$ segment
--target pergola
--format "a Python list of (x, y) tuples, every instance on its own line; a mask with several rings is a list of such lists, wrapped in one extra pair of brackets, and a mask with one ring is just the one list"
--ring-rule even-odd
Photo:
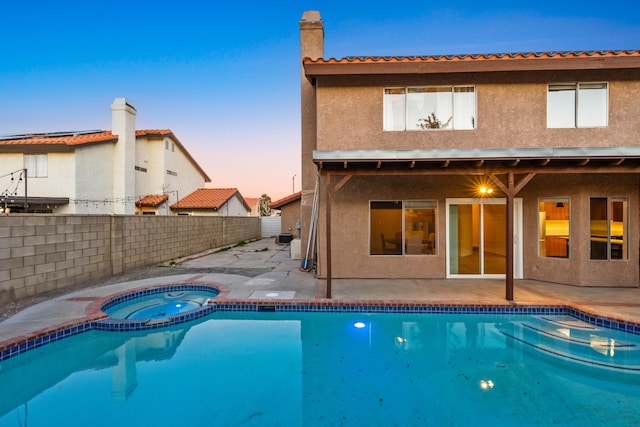
[(506, 268), (505, 293), (507, 301), (513, 301), (514, 276), (513, 272), (514, 258), (514, 197), (538, 174), (627, 174), (640, 172), (640, 147), (563, 147), (558, 148), (471, 149), (429, 150), (361, 150), (313, 151), (313, 160), (325, 180), (326, 262), (326, 297), (331, 299), (332, 264), (331, 213), (332, 197), (354, 176), (398, 176), (443, 175), (484, 176), (490, 180), (505, 194), (507, 215), (506, 228)]

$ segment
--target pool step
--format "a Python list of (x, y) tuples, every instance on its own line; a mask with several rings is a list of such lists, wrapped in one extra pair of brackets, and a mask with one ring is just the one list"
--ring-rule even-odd
[(640, 374), (640, 338), (634, 342), (635, 336), (629, 335), (622, 332), (597, 327), (569, 316), (538, 317), (524, 321), (513, 321), (509, 327), (503, 327), (499, 330), (509, 338), (551, 356), (596, 367)]

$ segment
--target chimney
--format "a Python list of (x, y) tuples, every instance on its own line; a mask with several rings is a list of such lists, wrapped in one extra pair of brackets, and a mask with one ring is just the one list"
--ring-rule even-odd
[(319, 11), (305, 11), (300, 22), (301, 40), (301, 57), (303, 58), (308, 57), (312, 59), (322, 58), (324, 54), (324, 34), (323, 23)]
[(301, 223), (301, 230), (300, 237), (302, 241), (308, 241), (314, 196), (314, 190), (317, 177), (317, 169), (312, 159), (313, 152), (317, 147), (317, 132), (316, 89), (315, 83), (306, 78), (303, 62), (305, 58), (315, 59), (324, 57), (324, 32), (323, 23), (319, 11), (305, 11), (300, 22), (301, 81), (301, 165), (302, 169), (301, 184), (301, 209), (300, 213)]
[(136, 138), (135, 133), (135, 122), (136, 110), (128, 99), (124, 98), (116, 98), (111, 106), (112, 116), (112, 133), (118, 136), (118, 140), (114, 148), (113, 181), (114, 214), (128, 214), (133, 215), (135, 211), (135, 145)]

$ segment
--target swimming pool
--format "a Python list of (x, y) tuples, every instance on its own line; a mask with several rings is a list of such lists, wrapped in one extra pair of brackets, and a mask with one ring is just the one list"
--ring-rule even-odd
[(477, 425), (638, 425), (640, 421), (640, 336), (590, 325), (564, 314), (520, 315), (327, 313), (323, 312), (216, 312), (202, 319), (156, 330), (132, 332), (113, 332), (92, 330), (34, 349), (0, 363), (0, 426), (173, 425), (205, 426), (216, 425), (348, 426)]

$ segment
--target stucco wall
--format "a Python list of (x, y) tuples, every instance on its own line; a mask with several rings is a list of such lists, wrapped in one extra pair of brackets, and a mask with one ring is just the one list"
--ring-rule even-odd
[[(59, 214), (101, 214), (114, 211), (112, 205), (116, 202), (113, 197), (113, 144), (98, 144), (85, 147), (79, 147), (72, 153), (67, 154), (75, 159), (76, 174), (69, 177), (69, 186), (63, 187), (48, 187), (49, 193), (46, 189), (37, 195), (50, 195), (50, 189), (55, 188), (62, 190), (62, 194), (53, 194), (71, 198), (69, 205), (60, 206), (54, 213)], [(83, 203), (77, 201), (84, 200), (100, 200), (105, 199), (106, 203)], [(73, 193), (66, 194), (64, 193), (73, 187)], [(57, 169), (54, 175), (61, 172)], [(124, 203), (120, 199), (117, 203)], [(132, 199), (129, 203), (135, 202)]]
[(139, 216), (75, 215), (45, 215), (13, 214), (0, 217), (0, 302), (6, 302), (65, 288), (79, 287), (93, 281), (128, 272), (206, 250), (260, 237), (260, 218), (248, 217)]
[[(639, 217), (638, 210), (640, 177), (626, 174), (596, 175), (550, 175), (538, 174), (517, 197), (523, 198), (523, 278), (585, 286), (614, 286), (637, 287), (640, 280), (638, 261), (639, 231)], [(446, 198), (463, 198), (474, 197), (473, 178), (462, 176), (419, 176), (407, 177), (355, 176), (333, 196), (332, 207), (332, 277), (340, 278), (446, 278)], [(383, 256), (369, 255), (370, 235), (369, 204), (370, 200), (428, 200), (437, 200), (436, 255), (412, 256)], [(590, 260), (589, 197), (623, 197), (629, 199), (629, 249), (628, 260), (614, 261)], [(569, 197), (571, 205), (570, 259), (546, 258), (538, 256), (538, 198)], [(319, 235), (319, 276), (326, 277), (325, 253), (326, 247), (325, 210), (321, 205)], [(499, 192), (493, 197), (504, 197)]]
[[(427, 76), (359, 76), (357, 80), (335, 77), (327, 77), (317, 80), (317, 114), (318, 150), (357, 150), (420, 149), (532, 147), (550, 147), (639, 146), (640, 121), (635, 118), (640, 114), (640, 81), (629, 81), (632, 71), (606, 72), (595, 74), (590, 72), (574, 73), (514, 73), (507, 75), (479, 76), (449, 75)], [(477, 130), (400, 131), (396, 132), (383, 131), (383, 90), (388, 86), (438, 85), (462, 84), (475, 85), (477, 104)], [(566, 81), (605, 81), (609, 83), (609, 122), (606, 128), (546, 129), (547, 83)]]
[(296, 230), (296, 222), (301, 218), (300, 211), (300, 200), (297, 200), (286, 205), (280, 208), (281, 210), (281, 233), (289, 233), (293, 234), (294, 238), (300, 238), (301, 230)]

